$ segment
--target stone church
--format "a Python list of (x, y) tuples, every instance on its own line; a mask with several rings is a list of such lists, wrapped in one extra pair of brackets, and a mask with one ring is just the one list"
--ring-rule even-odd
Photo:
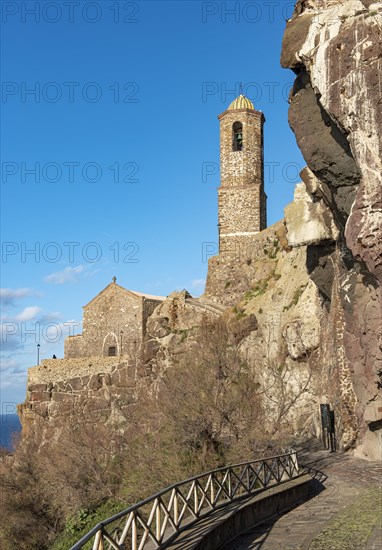
[(128, 355), (138, 349), (144, 338), (147, 320), (156, 308), (165, 298), (136, 292), (128, 290), (116, 283), (115, 276), (112, 282), (87, 304), (83, 308), (83, 330), (82, 334), (67, 337), (65, 341), (65, 358), (121, 356)]
[[(263, 114), (256, 110), (249, 99), (241, 95), (231, 103), (226, 111), (219, 115), (220, 130), (221, 185), (218, 190), (219, 251), (220, 257), (233, 251), (244, 256), (253, 245), (254, 236), (266, 228), (266, 196), (264, 191), (263, 164), (263, 125), (265, 121)], [(156, 307), (164, 301), (164, 297), (153, 296), (128, 290), (119, 285), (115, 279), (83, 308), (83, 334), (67, 337), (65, 343), (65, 358), (109, 357), (133, 354), (141, 345), (146, 333), (146, 322)]]

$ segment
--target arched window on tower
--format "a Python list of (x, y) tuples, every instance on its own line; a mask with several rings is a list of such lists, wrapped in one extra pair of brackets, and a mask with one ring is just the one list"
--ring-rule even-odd
[(240, 122), (235, 122), (233, 125), (233, 151), (241, 151), (243, 147), (243, 130), (242, 123)]

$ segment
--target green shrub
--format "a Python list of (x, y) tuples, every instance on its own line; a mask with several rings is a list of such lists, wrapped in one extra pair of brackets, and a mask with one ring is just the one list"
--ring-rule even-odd
[[(93, 510), (81, 509), (73, 516), (68, 519), (64, 530), (55, 541), (50, 550), (67, 550), (90, 531), (93, 527), (102, 521), (122, 510), (127, 507), (124, 503), (108, 500), (102, 504), (97, 508)], [(87, 550), (92, 548), (92, 544), (89, 542), (84, 548)]]

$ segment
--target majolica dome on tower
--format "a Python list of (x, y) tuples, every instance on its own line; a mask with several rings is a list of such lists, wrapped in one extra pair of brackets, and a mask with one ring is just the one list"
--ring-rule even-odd
[(248, 98), (241, 94), (229, 105), (228, 110), (247, 109), (255, 110), (253, 103), (252, 103)]

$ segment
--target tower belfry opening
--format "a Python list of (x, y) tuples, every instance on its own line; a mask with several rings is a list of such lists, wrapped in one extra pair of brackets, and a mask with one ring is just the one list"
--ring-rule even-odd
[(237, 121), (233, 125), (233, 151), (241, 151), (243, 147), (243, 130), (242, 123)]
[(263, 133), (263, 127), (265, 120), (263, 113), (255, 109), (253, 104), (248, 98), (241, 94), (230, 104), (226, 111), (219, 115), (220, 127), (221, 184), (218, 191), (219, 239), (219, 251), (240, 254), (245, 254), (253, 239), (254, 235), (266, 228), (266, 196), (264, 190)]

